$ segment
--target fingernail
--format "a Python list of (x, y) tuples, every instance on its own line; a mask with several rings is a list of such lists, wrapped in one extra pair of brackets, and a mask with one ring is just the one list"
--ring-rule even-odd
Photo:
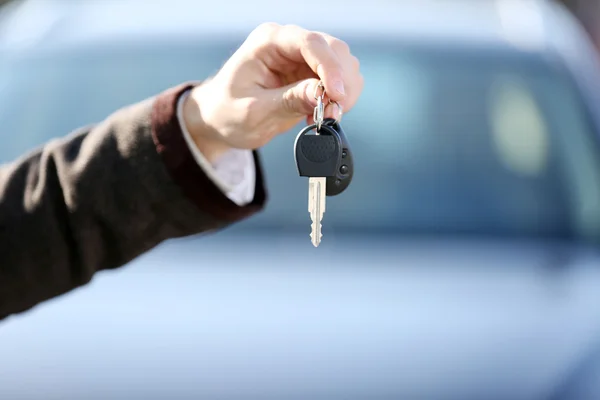
[(341, 81), (336, 81), (333, 86), (334, 86), (335, 90), (340, 93), (340, 94), (345, 95), (345, 91), (343, 82)]

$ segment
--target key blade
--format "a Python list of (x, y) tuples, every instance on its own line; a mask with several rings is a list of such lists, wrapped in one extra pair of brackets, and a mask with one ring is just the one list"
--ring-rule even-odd
[(316, 213), (321, 219), (325, 211), (326, 186), (326, 177), (319, 178), (311, 177), (309, 179), (308, 202), (308, 209), (309, 213)]
[(322, 225), (320, 220), (318, 217), (314, 217), (314, 219), (311, 215), (312, 224), (311, 225), (311, 236), (310, 234), (312, 245), (313, 243), (314, 247), (318, 247), (321, 241), (322, 237)]
[(309, 180), (309, 190), (308, 209), (312, 223), (311, 226), (311, 241), (315, 247), (318, 247), (322, 238), (322, 226), (321, 222), (325, 211), (326, 187), (326, 178), (323, 177), (319, 178), (310, 177)]

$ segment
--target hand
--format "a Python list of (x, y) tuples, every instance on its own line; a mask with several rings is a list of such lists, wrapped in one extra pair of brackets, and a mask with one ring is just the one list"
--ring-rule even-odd
[[(322, 79), (326, 92), (326, 98), (338, 102), (346, 113), (354, 106), (363, 88), (363, 79), (360, 73), (358, 59), (351, 54), (347, 44), (340, 40), (324, 33), (308, 31), (296, 26), (283, 26), (269, 23), (257, 27), (214, 77), (193, 89), (184, 106), (184, 121), (199, 149), (211, 160), (230, 148), (255, 149), (263, 146), (276, 136), (289, 130), (305, 117), (310, 124), (316, 102), (314, 98), (316, 86)], [(335, 102), (326, 107), (326, 117), (335, 117), (337, 113)]]

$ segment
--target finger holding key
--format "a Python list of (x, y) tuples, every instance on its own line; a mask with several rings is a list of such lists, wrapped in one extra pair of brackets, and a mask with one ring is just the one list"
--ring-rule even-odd
[(345, 95), (343, 101), (343, 105), (346, 110), (350, 110), (355, 104), (358, 99), (359, 94), (361, 93), (364, 85), (364, 79), (360, 72), (360, 63), (357, 57), (351, 53), (349, 45), (347, 43), (340, 39), (323, 32), (318, 32), (323, 36), (337, 56), (342, 66), (343, 80), (345, 83)]
[(356, 102), (364, 84), (362, 75), (360, 73), (360, 64), (357, 58), (351, 53), (348, 45), (342, 40), (325, 33), (307, 30), (294, 25), (276, 26), (267, 25), (263, 39), (268, 43), (264, 50), (271, 55), (265, 59), (268, 68), (281, 73), (286, 73), (287, 65), (283, 68), (284, 64), (275, 54), (279, 54), (283, 57), (296, 63), (296, 68), (301, 65), (307, 66), (311, 74), (303, 77), (308, 78), (314, 78), (310, 85), (305, 86), (304, 98), (312, 102), (308, 107), (314, 107), (316, 103), (313, 97), (313, 93), (320, 80), (323, 82), (329, 99), (336, 101), (348, 112)]
[(330, 94), (330, 98), (337, 101), (342, 101), (345, 96), (345, 86), (343, 68), (341, 61), (336, 53), (322, 34), (291, 25), (280, 27), (273, 36), (270, 45), (280, 51), (283, 56), (298, 63), (303, 63), (307, 64), (315, 75), (323, 81), (326, 91)]
[[(364, 86), (364, 79), (360, 72), (360, 62), (351, 52), (347, 43), (340, 39), (323, 32), (308, 32), (310, 37), (314, 35), (321, 36), (329, 48), (323, 45), (322, 40), (314, 39), (306, 40), (305, 52), (301, 52), (303, 59), (321, 80), (313, 80), (307, 88), (305, 96), (314, 99), (309, 91), (325, 93), (323, 100), (327, 106), (325, 110), (325, 118), (332, 118), (338, 120), (342, 113), (351, 109), (355, 104)], [(332, 92), (336, 80), (340, 80), (340, 75), (343, 86), (344, 94)], [(315, 123), (313, 115), (309, 115), (306, 119), (308, 124)], [(315, 42), (317, 46), (310, 46), (311, 41)], [(300, 29), (305, 35), (307, 31)], [(333, 52), (333, 57), (329, 54)], [(321, 62), (318, 60), (326, 60)]]
[(187, 128), (196, 143), (204, 148), (215, 148), (213, 156), (227, 148), (257, 149), (265, 145), (276, 136), (287, 131), (303, 119), (311, 119), (317, 102), (314, 93), (319, 81), (323, 81), (326, 94), (326, 104), (325, 117), (335, 118), (339, 111), (333, 101), (340, 105), (344, 113), (349, 112), (357, 101), (363, 87), (363, 79), (360, 73), (358, 60), (351, 53), (347, 44), (333, 36), (290, 25), (283, 26), (271, 23), (261, 25), (255, 29), (215, 76), (195, 88), (187, 99), (184, 114)]
[(329, 99), (335, 101), (342, 103), (345, 99), (346, 91), (344, 82), (343, 68), (337, 55), (329, 45), (323, 36), (314, 32), (310, 32), (306, 34), (306, 39), (301, 44), (300, 51), (306, 62), (322, 81), (326, 92)]

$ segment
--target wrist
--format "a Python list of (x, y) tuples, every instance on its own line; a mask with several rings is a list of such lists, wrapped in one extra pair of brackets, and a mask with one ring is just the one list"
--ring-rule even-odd
[(221, 139), (216, 131), (207, 124), (202, 115), (202, 108), (204, 87), (204, 83), (192, 89), (191, 93), (185, 98), (183, 105), (183, 119), (187, 129), (194, 143), (198, 149), (209, 162), (212, 163), (223, 154), (232, 148)]

